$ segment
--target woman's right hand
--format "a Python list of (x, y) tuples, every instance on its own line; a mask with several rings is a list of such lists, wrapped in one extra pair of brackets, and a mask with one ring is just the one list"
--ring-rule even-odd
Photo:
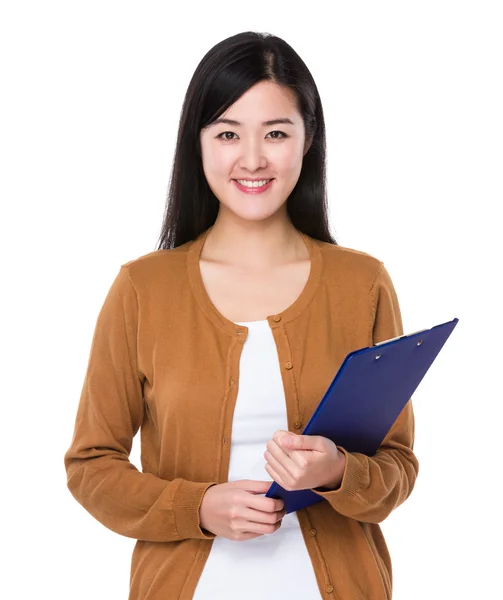
[(244, 541), (275, 532), (281, 525), (281, 521), (286, 513), (283, 500), (258, 496), (257, 494), (266, 494), (273, 481), (240, 480), (214, 485), (207, 489), (203, 497), (199, 511), (200, 521), (200, 527), (218, 536), (222, 536), (235, 541)]

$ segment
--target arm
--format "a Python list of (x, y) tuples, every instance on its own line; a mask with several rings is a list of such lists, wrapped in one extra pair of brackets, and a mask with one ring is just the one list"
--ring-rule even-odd
[[(334, 483), (340, 487), (332, 490), (312, 487), (312, 491), (326, 499), (336, 511), (348, 517), (364, 522), (378, 523), (383, 521), (392, 511), (406, 500), (412, 491), (418, 474), (419, 464), (413, 452), (414, 434), (414, 414), (411, 400), (409, 400), (375, 454), (371, 457), (355, 452), (347, 452), (344, 448), (337, 446), (338, 450), (344, 455), (345, 462), (340, 463), (343, 468), (342, 476), (339, 472)], [(402, 320), (397, 296), (389, 274), (382, 263), (370, 292), (374, 305), (373, 322), (373, 344), (403, 334)]]
[(167, 542), (190, 538), (213, 539), (215, 535), (203, 532), (199, 525), (199, 509), (204, 493), (214, 482), (200, 483), (179, 478), (169, 481), (148, 473), (141, 473), (129, 460), (133, 438), (141, 424), (143, 416), (143, 398), (142, 377), (138, 371), (137, 350), (138, 307), (136, 293), (130, 279), (127, 265), (122, 265), (108, 293), (98, 316), (76, 418), (73, 438), (64, 458), (68, 488), (79, 503), (100, 522), (117, 533), (140, 540)]

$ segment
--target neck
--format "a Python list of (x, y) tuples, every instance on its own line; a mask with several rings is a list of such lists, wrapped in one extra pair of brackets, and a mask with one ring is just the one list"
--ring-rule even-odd
[(309, 258), (309, 253), (299, 232), (289, 220), (268, 224), (263, 221), (246, 221), (242, 220), (238, 223), (227, 224), (217, 219), (214, 225), (210, 228), (201, 253), (201, 259), (230, 264), (250, 271), (261, 272), (277, 267)]

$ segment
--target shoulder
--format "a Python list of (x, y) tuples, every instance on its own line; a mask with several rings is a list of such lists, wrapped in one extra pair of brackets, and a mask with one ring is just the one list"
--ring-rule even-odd
[(173, 284), (178, 281), (182, 281), (186, 272), (186, 265), (187, 253), (192, 242), (188, 242), (173, 249), (164, 249), (152, 251), (131, 259), (121, 265), (121, 269), (127, 272), (134, 287), (138, 286), (167, 283)]
[(327, 283), (332, 281), (342, 282), (346, 284), (352, 284), (364, 288), (370, 291), (378, 278), (385, 270), (383, 261), (367, 252), (353, 248), (331, 244), (327, 242), (317, 241), (319, 247), (323, 258), (323, 276)]

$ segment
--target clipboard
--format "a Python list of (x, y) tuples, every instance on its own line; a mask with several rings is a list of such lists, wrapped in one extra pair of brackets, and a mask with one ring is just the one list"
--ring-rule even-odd
[[(350, 452), (358, 452), (370, 456), (374, 455), (396, 420), (429, 369), (460, 319), (454, 319), (414, 333), (401, 335), (351, 352), (345, 358), (322, 399), (304, 429), (301, 435), (322, 435)], [(277, 482), (273, 482), (265, 496), (283, 500), (287, 514), (325, 500), (309, 489), (288, 491), (281, 487)]]

